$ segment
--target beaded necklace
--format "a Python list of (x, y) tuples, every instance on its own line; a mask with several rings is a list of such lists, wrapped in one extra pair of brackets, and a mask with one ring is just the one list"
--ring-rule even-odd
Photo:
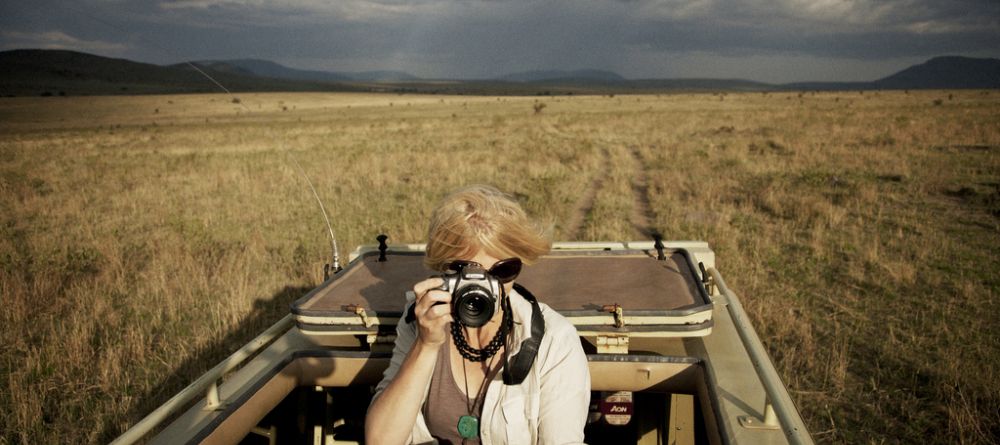
[[(513, 321), (507, 304), (504, 309), (501, 325), (491, 341), (483, 349), (477, 349), (470, 346), (466, 339), (466, 329), (458, 322), (452, 322), (452, 336), (456, 346), (462, 356), (463, 376), (466, 396), (467, 414), (460, 417), (457, 426), (458, 431), (463, 440), (477, 438), (479, 437), (480, 428), (478, 416), (473, 415), (474, 408), (479, 400), (484, 396), (488, 386), (487, 381), (493, 365), (493, 359), (487, 363), (487, 369), (479, 391), (474, 397), (469, 397), (468, 380), (466, 369), (466, 360), (474, 362), (484, 362), (494, 357), (505, 342), (506, 333), (510, 331)], [(507, 296), (502, 294), (502, 299), (506, 300)]]

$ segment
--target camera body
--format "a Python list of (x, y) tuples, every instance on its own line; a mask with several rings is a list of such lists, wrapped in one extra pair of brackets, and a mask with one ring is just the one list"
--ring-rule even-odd
[(452, 313), (455, 320), (469, 327), (477, 327), (485, 325), (493, 316), (496, 312), (499, 301), (498, 297), (501, 293), (502, 282), (488, 272), (481, 266), (474, 264), (462, 268), (458, 271), (450, 270), (444, 273), (441, 277), (445, 282), (439, 289), (446, 291), (450, 291), (452, 296)]

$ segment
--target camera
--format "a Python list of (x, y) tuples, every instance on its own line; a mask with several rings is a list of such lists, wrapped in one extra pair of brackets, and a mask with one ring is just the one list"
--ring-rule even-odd
[(471, 263), (455, 270), (448, 270), (441, 277), (445, 282), (439, 289), (446, 291), (450, 291), (452, 296), (452, 313), (456, 320), (467, 327), (479, 327), (484, 325), (492, 318), (496, 311), (498, 302), (497, 296), (501, 294), (501, 281), (488, 272), (481, 265)]

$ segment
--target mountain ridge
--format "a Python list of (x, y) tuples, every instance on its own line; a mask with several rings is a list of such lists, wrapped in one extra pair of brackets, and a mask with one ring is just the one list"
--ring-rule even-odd
[[(203, 64), (219, 68), (228, 67), (242, 70), (257, 76), (281, 79), (331, 82), (370, 81), (413, 81), (422, 79), (418, 77), (402, 71), (386, 70), (379, 70), (356, 72), (350, 72), (307, 70), (292, 68), (272, 61), (261, 59), (225, 59), (221, 60), (208, 60), (192, 62), (199, 65)], [(183, 65), (183, 63), (174, 65)]]
[(965, 88), (1000, 88), (1000, 59), (981, 58), (973, 58), (958, 56), (941, 56), (930, 59), (924, 63), (912, 66), (874, 82), (877, 86), (890, 86), (895, 89), (951, 88), (951, 85), (961, 84)]
[(292, 81), (284, 79), (268, 79), (229, 69), (217, 69), (207, 65), (198, 67), (204, 74), (198, 72), (187, 63), (164, 66), (107, 57), (69, 50), (28, 50), (0, 51), (0, 96), (152, 94), (193, 93), (218, 92), (218, 88), (203, 76), (208, 75), (231, 91), (348, 91), (361, 89), (350, 85), (325, 82)]
[(936, 57), (883, 78), (867, 82), (803, 82), (775, 84), (742, 79), (689, 78), (683, 79), (627, 79), (611, 71), (587, 69), (577, 70), (537, 70), (508, 74), (493, 79), (444, 81), (423, 79), (401, 71), (374, 71), (351, 73), (295, 69), (272, 61), (256, 59), (202, 60), (163, 66), (66, 50), (23, 49), (0, 52), (0, 96), (193, 93), (218, 92), (217, 88), (191, 66), (195, 66), (233, 92), (268, 91), (354, 91), (447, 94), (498, 94), (531, 95), (640, 93), (668, 91), (750, 91), (920, 89), (1000, 89), (1000, 59), (947, 56)]
[(494, 80), (513, 82), (543, 82), (564, 81), (568, 80), (575, 81), (606, 82), (620, 82), (628, 80), (616, 73), (608, 70), (588, 69), (578, 69), (576, 70), (531, 70), (507, 74), (494, 78)]

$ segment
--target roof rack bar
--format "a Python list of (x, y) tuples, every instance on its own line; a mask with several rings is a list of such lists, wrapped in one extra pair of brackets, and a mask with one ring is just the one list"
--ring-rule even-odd
[(765, 349), (752, 325), (746, 319), (746, 314), (736, 294), (729, 289), (719, 271), (711, 266), (708, 271), (720, 292), (728, 299), (726, 306), (731, 318), (754, 366), (756, 372), (765, 389), (764, 423), (773, 422), (773, 418), (768, 420), (772, 412), (777, 415), (778, 420), (786, 437), (791, 444), (814, 444), (803, 422)]
[[(290, 314), (284, 317), (265, 331), (208, 371), (195, 381), (130, 428), (112, 442), (111, 445), (120, 445), (131, 444), (136, 442), (175, 413), (197, 397), (206, 394), (206, 390), (212, 387), (217, 387), (218, 380), (226, 373), (238, 367), (258, 351), (271, 343), (291, 328), (294, 322), (294, 317)], [(207, 395), (210, 400), (214, 396), (214, 402), (218, 405), (218, 394)]]

